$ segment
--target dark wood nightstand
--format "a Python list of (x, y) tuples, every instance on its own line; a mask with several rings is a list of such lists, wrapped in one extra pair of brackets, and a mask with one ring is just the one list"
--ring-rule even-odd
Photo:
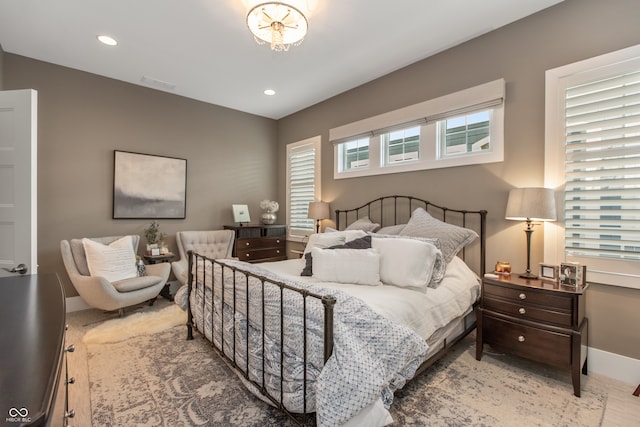
[[(176, 256), (172, 253), (165, 253), (167, 254), (155, 255), (143, 255), (143, 258), (150, 264), (155, 264), (165, 262), (169, 262)], [(171, 286), (169, 282), (167, 282), (159, 294), (161, 296), (168, 300), (173, 301), (174, 297), (171, 293), (170, 286)]]
[(553, 282), (523, 279), (514, 274), (510, 276), (500, 276), (496, 278), (483, 277), (481, 303), (478, 310), (477, 329), (476, 359), (481, 360), (484, 342), (491, 345), (494, 349), (563, 369), (570, 369), (575, 396), (580, 397), (580, 387), (581, 373), (587, 374), (586, 348), (588, 344), (588, 320), (585, 316), (585, 291), (589, 285), (574, 287), (561, 285)]
[(287, 260), (286, 245), (286, 225), (245, 225), (241, 226), (229, 225), (225, 225), (224, 228), (233, 230), (236, 234), (233, 255), (240, 260), (250, 262), (259, 262)]

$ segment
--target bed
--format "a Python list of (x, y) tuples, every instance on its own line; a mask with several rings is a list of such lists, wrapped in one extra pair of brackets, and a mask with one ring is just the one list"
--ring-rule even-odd
[(486, 211), (449, 209), (416, 197), (395, 195), (382, 197), (355, 208), (335, 211), (336, 229), (310, 236), (302, 258), (253, 265), (237, 260), (215, 260), (190, 252), (187, 289), (188, 339), (193, 339), (193, 328), (213, 344), (213, 348), (234, 370), (252, 393), (288, 414), (295, 422), (305, 425), (381, 426), (393, 422), (387, 410), (393, 399), (393, 392), (418, 375), (475, 327), (475, 309), (480, 291), (478, 278), (485, 272)]

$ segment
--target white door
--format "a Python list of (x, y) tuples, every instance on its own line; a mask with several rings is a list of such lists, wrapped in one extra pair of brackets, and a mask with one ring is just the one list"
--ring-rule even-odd
[(0, 277), (19, 274), (37, 274), (37, 92), (33, 90), (17, 90), (15, 91), (0, 91)]

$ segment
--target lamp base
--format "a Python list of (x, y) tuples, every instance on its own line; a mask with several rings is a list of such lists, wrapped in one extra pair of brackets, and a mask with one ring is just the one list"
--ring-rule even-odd
[(519, 277), (527, 279), (532, 279), (530, 280), (538, 279), (538, 277), (537, 275), (530, 272), (527, 272), (519, 274)]

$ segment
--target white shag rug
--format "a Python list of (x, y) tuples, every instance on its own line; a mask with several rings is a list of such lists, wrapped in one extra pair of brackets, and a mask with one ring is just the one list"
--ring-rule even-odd
[(135, 336), (154, 334), (182, 324), (183, 326), (187, 321), (187, 313), (178, 306), (173, 304), (158, 311), (131, 314), (126, 317), (107, 321), (86, 332), (82, 340), (86, 344), (99, 344), (120, 342)]

